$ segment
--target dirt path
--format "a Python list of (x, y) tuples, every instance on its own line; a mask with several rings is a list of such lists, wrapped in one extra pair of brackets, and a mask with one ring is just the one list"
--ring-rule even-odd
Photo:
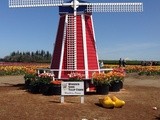
[(128, 74), (125, 79), (124, 82), (125, 85), (136, 86), (141, 86), (152, 87), (156, 87), (160, 88), (160, 76), (140, 76), (134, 73), (130, 74)]
[(23, 77), (25, 76), (20, 75), (22, 76), (0, 76), (0, 86), (7, 86), (20, 84), (24, 84), (24, 78)]
[[(160, 120), (160, 99), (159, 101), (160, 96), (159, 91), (160, 91), (159, 80), (160, 82), (159, 76), (153, 77), (155, 78), (144, 76), (137, 76), (133, 74), (129, 74), (126, 78), (124, 82), (124, 88), (119, 92), (109, 92), (109, 97), (114, 95), (126, 102), (125, 106), (121, 108), (108, 109), (98, 106), (98, 99), (105, 96), (103, 95), (85, 95), (85, 104), (80, 104), (80, 96), (66, 96), (64, 105), (60, 103), (60, 95), (45, 96), (41, 94), (32, 94), (23, 89), (23, 82), (24, 84), (23, 76), (12, 76), (0, 77), (0, 120)], [(157, 108), (157, 110), (153, 110), (153, 106)]]

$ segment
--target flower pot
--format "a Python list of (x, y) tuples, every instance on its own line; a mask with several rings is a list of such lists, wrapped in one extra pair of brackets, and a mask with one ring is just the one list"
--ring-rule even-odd
[(120, 89), (124, 88), (123, 87), (123, 82), (121, 80), (119, 84), (120, 84)]
[(101, 85), (97, 85), (96, 88), (96, 93), (99, 94), (104, 95), (108, 94), (109, 90), (109, 85), (107, 84), (103, 84)]
[(53, 85), (52, 87), (52, 91), (51, 91), (53, 95), (61, 95), (61, 85)]
[(32, 80), (25, 80), (25, 89), (29, 89), (31, 81)]
[(116, 92), (120, 91), (120, 90), (122, 86), (122, 82), (118, 80), (113, 80), (115, 81), (111, 81), (110, 84), (109, 91)]
[(41, 93), (44, 95), (53, 95), (52, 88), (53, 87), (49, 84), (46, 84), (46, 86), (45, 84), (41, 90)]
[(29, 91), (34, 94), (39, 94), (40, 93), (40, 89), (39, 86), (30, 86), (30, 87)]

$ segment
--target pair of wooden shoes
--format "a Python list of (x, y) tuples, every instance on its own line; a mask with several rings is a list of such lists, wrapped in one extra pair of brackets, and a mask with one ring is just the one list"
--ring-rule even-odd
[(117, 108), (120, 108), (125, 105), (125, 102), (124, 101), (119, 99), (115, 96), (112, 96), (111, 98), (108, 96), (103, 97), (105, 98), (99, 99), (100, 106), (101, 105), (106, 108), (115, 108), (113, 107)]

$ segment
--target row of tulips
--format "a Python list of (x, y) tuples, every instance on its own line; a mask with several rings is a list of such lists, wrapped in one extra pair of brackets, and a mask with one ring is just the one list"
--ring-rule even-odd
[[(160, 66), (148, 66), (134, 65), (128, 65), (125, 67), (126, 73), (131, 73), (135, 72), (139, 74), (140, 75), (160, 75)], [(105, 65), (105, 68), (116, 68), (119, 66), (117, 65)]]
[[(46, 64), (42, 63), (44, 64), (32, 63), (0, 63), (0, 76), (9, 75), (22, 75), (28, 73), (36, 73), (36, 69), (39, 68), (49, 68), (49, 64)], [(140, 75), (160, 75), (160, 66), (148, 66), (132, 65), (128, 65), (125, 67), (126, 73), (131, 73), (135, 72), (139, 74)], [(106, 65), (103, 67), (108, 68), (118, 68), (118, 65)]]
[(48, 68), (49, 66), (49, 64), (41, 64), (35, 63), (37, 64), (33, 63), (4, 63), (2, 64), (1, 62), (0, 67), (0, 76), (11, 75), (23, 75), (27, 73), (36, 73), (36, 69), (39, 68)]

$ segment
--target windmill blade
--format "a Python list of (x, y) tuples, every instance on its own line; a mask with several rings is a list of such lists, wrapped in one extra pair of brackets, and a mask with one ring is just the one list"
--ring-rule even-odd
[(9, 0), (9, 7), (13, 8), (18, 7), (36, 7), (51, 6), (62, 6), (63, 2), (63, 0)]
[(87, 8), (87, 12), (142, 12), (143, 10), (143, 3), (88, 3)]

